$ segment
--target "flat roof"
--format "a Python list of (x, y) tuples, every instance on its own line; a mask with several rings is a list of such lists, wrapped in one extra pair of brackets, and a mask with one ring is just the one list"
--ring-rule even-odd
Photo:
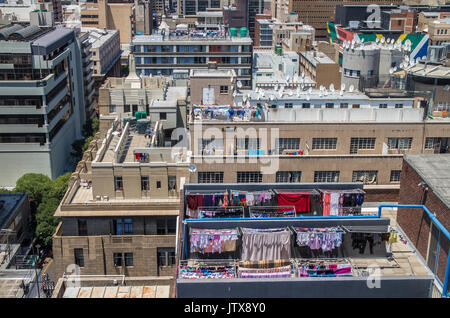
[(26, 194), (24, 193), (0, 193), (0, 229), (3, 229), (7, 224), (9, 220), (12, 216), (16, 210), (17, 207), (26, 196)]
[(301, 52), (299, 53), (303, 56), (311, 63), (315, 66), (317, 63), (324, 64), (336, 64), (335, 61), (334, 61), (328, 57), (325, 53), (321, 52), (316, 52), (316, 55), (314, 55), (314, 52), (309, 51), (307, 52)]
[(170, 298), (170, 285), (145, 285), (143, 286), (107, 286), (85, 287), (67, 287), (62, 298)]
[(433, 191), (441, 200), (445, 204), (450, 208), (450, 154), (423, 154), (419, 155), (405, 155), (404, 159), (422, 178), (432, 189)]

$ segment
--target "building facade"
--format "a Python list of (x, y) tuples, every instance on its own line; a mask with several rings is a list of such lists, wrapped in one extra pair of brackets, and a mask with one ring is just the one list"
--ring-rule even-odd
[(42, 28), (34, 26), (11, 25), (0, 30), (1, 41), (0, 48), (3, 66), (0, 79), (1, 142), (0, 159), (3, 165), (1, 185), (13, 187), (17, 179), (24, 174), (30, 172), (43, 173), (54, 179), (65, 171), (68, 159), (70, 155), (72, 142), (82, 137), (82, 127), (85, 121), (82, 51), (74, 30), (61, 28)]
[(330, 59), (327, 55), (322, 52), (310, 51), (308, 52), (301, 52), (299, 56), (300, 56), (300, 67), (299, 71), (300, 73), (304, 72), (305, 76), (309, 77), (316, 83), (316, 87), (325, 86), (323, 87), (329, 88), (332, 83), (336, 89), (340, 88), (341, 80), (341, 76), (339, 66), (339, 64)]
[[(251, 73), (252, 41), (248, 36), (244, 37), (232, 36), (227, 33), (219, 32), (213, 36), (208, 36), (200, 31), (191, 35), (181, 35), (171, 34), (168, 30), (166, 34), (154, 34), (150, 36), (136, 36), (132, 42), (133, 51), (136, 61), (136, 70), (137, 74), (148, 75), (172, 75), (174, 70), (179, 69), (206, 69), (209, 62), (217, 62), (217, 69), (232, 69), (235, 71), (238, 81), (240, 81), (243, 87), (251, 88)], [(199, 34), (202, 36), (195, 36)]]

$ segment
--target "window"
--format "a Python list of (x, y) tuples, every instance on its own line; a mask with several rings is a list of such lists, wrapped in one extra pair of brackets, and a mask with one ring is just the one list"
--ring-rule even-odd
[(149, 176), (141, 176), (141, 190), (146, 191), (146, 190), (150, 190), (149, 180)]
[(260, 139), (258, 138), (237, 138), (236, 141), (236, 149), (246, 149), (244, 150), (253, 149), (260, 149)]
[(133, 234), (133, 220), (131, 219), (115, 219), (117, 220), (113, 220), (114, 231), (114, 235)]
[(122, 176), (116, 176), (114, 177), (115, 191), (122, 190), (123, 190), (123, 181)]
[(129, 104), (125, 104), (124, 107), (124, 111), (125, 113), (130, 112), (130, 105)]
[(88, 235), (87, 228), (87, 221), (85, 220), (78, 219), (78, 235), (81, 236), (86, 236)]
[(161, 187), (161, 181), (157, 181), (156, 184), (157, 189), (160, 189)]
[(387, 108), (387, 104), (379, 104), (379, 108)]
[(310, 103), (302, 103), (302, 108), (306, 108), (304, 109), (309, 108), (310, 108)]
[(157, 235), (169, 235), (176, 234), (176, 217), (173, 217), (170, 216), (166, 217), (161, 217), (157, 218), (156, 222), (157, 224)]
[(237, 172), (237, 183), (261, 183), (262, 181), (262, 176), (261, 172), (257, 171), (259, 172)]
[(115, 113), (116, 111), (116, 105), (109, 105), (109, 113)]
[(403, 108), (403, 104), (395, 104), (395, 108)]
[(340, 103), (340, 108), (348, 108), (348, 103)]
[(113, 256), (114, 266), (122, 266), (122, 253), (114, 253)]
[(411, 149), (412, 139), (412, 137), (408, 137), (406, 138), (388, 138), (388, 148), (391, 149)]
[(300, 147), (300, 138), (277, 138), (276, 141), (276, 149), (278, 150), (278, 154), (282, 154), (283, 150), (288, 149), (299, 149)]
[(425, 149), (433, 149), (439, 147), (440, 147), (441, 142), (441, 138), (437, 137), (427, 137), (425, 143)]
[(326, 108), (334, 108), (334, 103), (326, 103)]
[(133, 266), (133, 253), (124, 253), (125, 255), (125, 266)]
[(224, 172), (199, 172), (198, 175), (198, 183), (223, 183), (223, 180)]
[(285, 108), (293, 108), (293, 103), (285, 103)]
[(84, 267), (84, 260), (83, 249), (81, 248), (75, 248), (74, 251), (75, 264), (79, 266), (80, 267)]
[(400, 182), (401, 172), (401, 170), (392, 170), (390, 176), (390, 182)]
[(279, 183), (297, 183), (301, 182), (301, 171), (278, 171), (276, 174), (276, 182)]
[(312, 143), (312, 148), (313, 150), (326, 149), (336, 149), (337, 142), (337, 138), (313, 138)]
[(169, 191), (176, 190), (176, 176), (168, 176), (168, 189)]
[(353, 171), (352, 180), (352, 182), (356, 182), (360, 181), (364, 183), (365, 184), (372, 184), (377, 183), (377, 175), (378, 171)]
[(164, 266), (174, 266), (175, 264), (175, 249), (173, 248), (157, 248), (158, 265), (159, 267)]
[(375, 149), (375, 142), (376, 138), (351, 138), (350, 150), (350, 154), (357, 154), (358, 150), (365, 149)]
[(222, 86), (221, 84), (220, 89), (220, 93), (223, 94), (228, 94), (228, 86)]
[(160, 120), (166, 120), (167, 118), (167, 113), (165, 112), (161, 112), (160, 115)]
[(338, 171), (315, 171), (314, 174), (314, 182), (339, 182), (339, 178), (340, 172)]

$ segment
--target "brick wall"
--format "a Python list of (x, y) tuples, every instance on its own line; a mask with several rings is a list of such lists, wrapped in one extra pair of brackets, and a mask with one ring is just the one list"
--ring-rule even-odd
[[(419, 187), (418, 184), (423, 181), (419, 174), (405, 161), (403, 162), (401, 177), (401, 184), (399, 198), (399, 204), (424, 204), (431, 212), (436, 214), (437, 219), (448, 229), (450, 228), (450, 210), (436, 195), (430, 187), (426, 195), (423, 187)], [(431, 222), (427, 214), (420, 209), (399, 208), (397, 215), (397, 222), (408, 237), (418, 250), (422, 257), (428, 261), (427, 258)], [(439, 256), (437, 268), (437, 272), (439, 279), (443, 282), (445, 275), (449, 246), (449, 242), (445, 237), (441, 235), (439, 250)]]

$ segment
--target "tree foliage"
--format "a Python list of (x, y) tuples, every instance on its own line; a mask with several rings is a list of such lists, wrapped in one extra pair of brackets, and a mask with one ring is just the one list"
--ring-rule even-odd
[(33, 173), (27, 173), (18, 179), (16, 183), (15, 192), (24, 192), (28, 193), (31, 199), (38, 205), (40, 204), (52, 188), (52, 180), (47, 176), (43, 174)]

